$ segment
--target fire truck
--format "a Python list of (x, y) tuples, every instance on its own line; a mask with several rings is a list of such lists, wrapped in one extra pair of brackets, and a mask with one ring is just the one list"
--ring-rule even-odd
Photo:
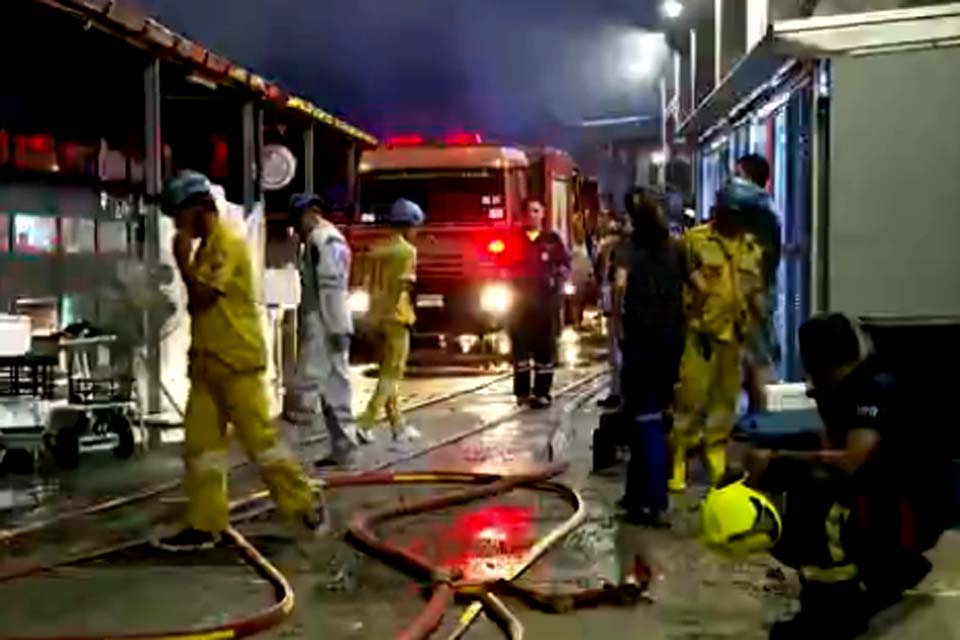
[(367, 301), (360, 287), (368, 263), (363, 257), (372, 245), (390, 232), (383, 223), (393, 203), (400, 197), (415, 201), (426, 211), (426, 221), (415, 242), (418, 250), (417, 284), (413, 295), (417, 318), (414, 336), (419, 347), (428, 345), (456, 353), (504, 356), (510, 351), (502, 332), (513, 304), (512, 278), (516, 230), (522, 221), (524, 202), (529, 197), (543, 200), (548, 212), (547, 226), (557, 230), (568, 244), (574, 203), (574, 163), (568, 154), (552, 149), (533, 149), (484, 143), (479, 135), (457, 134), (435, 144), (415, 135), (389, 139), (385, 145), (362, 153), (358, 169), (359, 211), (345, 229), (354, 254), (352, 307), (361, 316)]

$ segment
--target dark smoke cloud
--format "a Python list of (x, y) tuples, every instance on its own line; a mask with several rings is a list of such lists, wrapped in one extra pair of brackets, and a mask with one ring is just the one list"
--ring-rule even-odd
[(234, 59), (278, 79), (292, 89), (380, 134), (413, 130), (437, 133), (460, 129), (476, 129), (507, 139), (550, 140), (566, 127), (587, 117), (652, 113), (657, 103), (653, 82), (627, 83), (616, 73), (617, 33), (651, 23), (656, 2), (645, 0), (137, 0), (140, 7), (175, 28)]

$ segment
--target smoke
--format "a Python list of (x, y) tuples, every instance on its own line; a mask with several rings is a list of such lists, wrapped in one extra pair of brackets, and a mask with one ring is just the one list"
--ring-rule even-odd
[(623, 48), (618, 36), (653, 16), (655, 3), (638, 0), (418, 0), (327, 2), (294, 0), (137, 0), (142, 9), (242, 64), (276, 78), (294, 91), (380, 134), (417, 130), (430, 134), (469, 129), (508, 139), (537, 140), (589, 117), (631, 114), (656, 106), (653, 80), (630, 83), (617, 76)]

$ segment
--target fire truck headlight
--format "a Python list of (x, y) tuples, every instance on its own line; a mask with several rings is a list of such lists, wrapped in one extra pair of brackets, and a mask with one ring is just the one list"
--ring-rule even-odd
[(347, 301), (347, 305), (351, 313), (355, 315), (364, 315), (369, 311), (370, 303), (370, 297), (368, 293), (361, 289), (357, 289), (350, 292)]
[(563, 294), (566, 296), (573, 296), (576, 292), (576, 288), (574, 284), (570, 282), (568, 282), (563, 285)]
[(484, 312), (496, 315), (503, 315), (507, 313), (512, 306), (513, 300), (513, 292), (506, 284), (491, 284), (484, 287), (481, 292), (480, 301), (481, 308)]

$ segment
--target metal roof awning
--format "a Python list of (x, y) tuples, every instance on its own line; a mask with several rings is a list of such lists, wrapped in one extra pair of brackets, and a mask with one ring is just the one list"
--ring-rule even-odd
[(211, 83), (237, 86), (281, 107), (302, 113), (349, 136), (372, 146), (378, 144), (375, 137), (319, 108), (308, 101), (291, 95), (277, 83), (271, 81), (220, 56), (133, 9), (109, 0), (34, 0), (39, 3), (86, 21), (87, 25), (96, 27), (139, 48), (153, 52), (166, 59), (190, 66), (195, 74)]
[(775, 79), (792, 60), (824, 58), (845, 55), (867, 55), (888, 52), (960, 45), (960, 2), (943, 5), (781, 21), (770, 26), (767, 33), (679, 127), (679, 133), (686, 135), (704, 132)]

